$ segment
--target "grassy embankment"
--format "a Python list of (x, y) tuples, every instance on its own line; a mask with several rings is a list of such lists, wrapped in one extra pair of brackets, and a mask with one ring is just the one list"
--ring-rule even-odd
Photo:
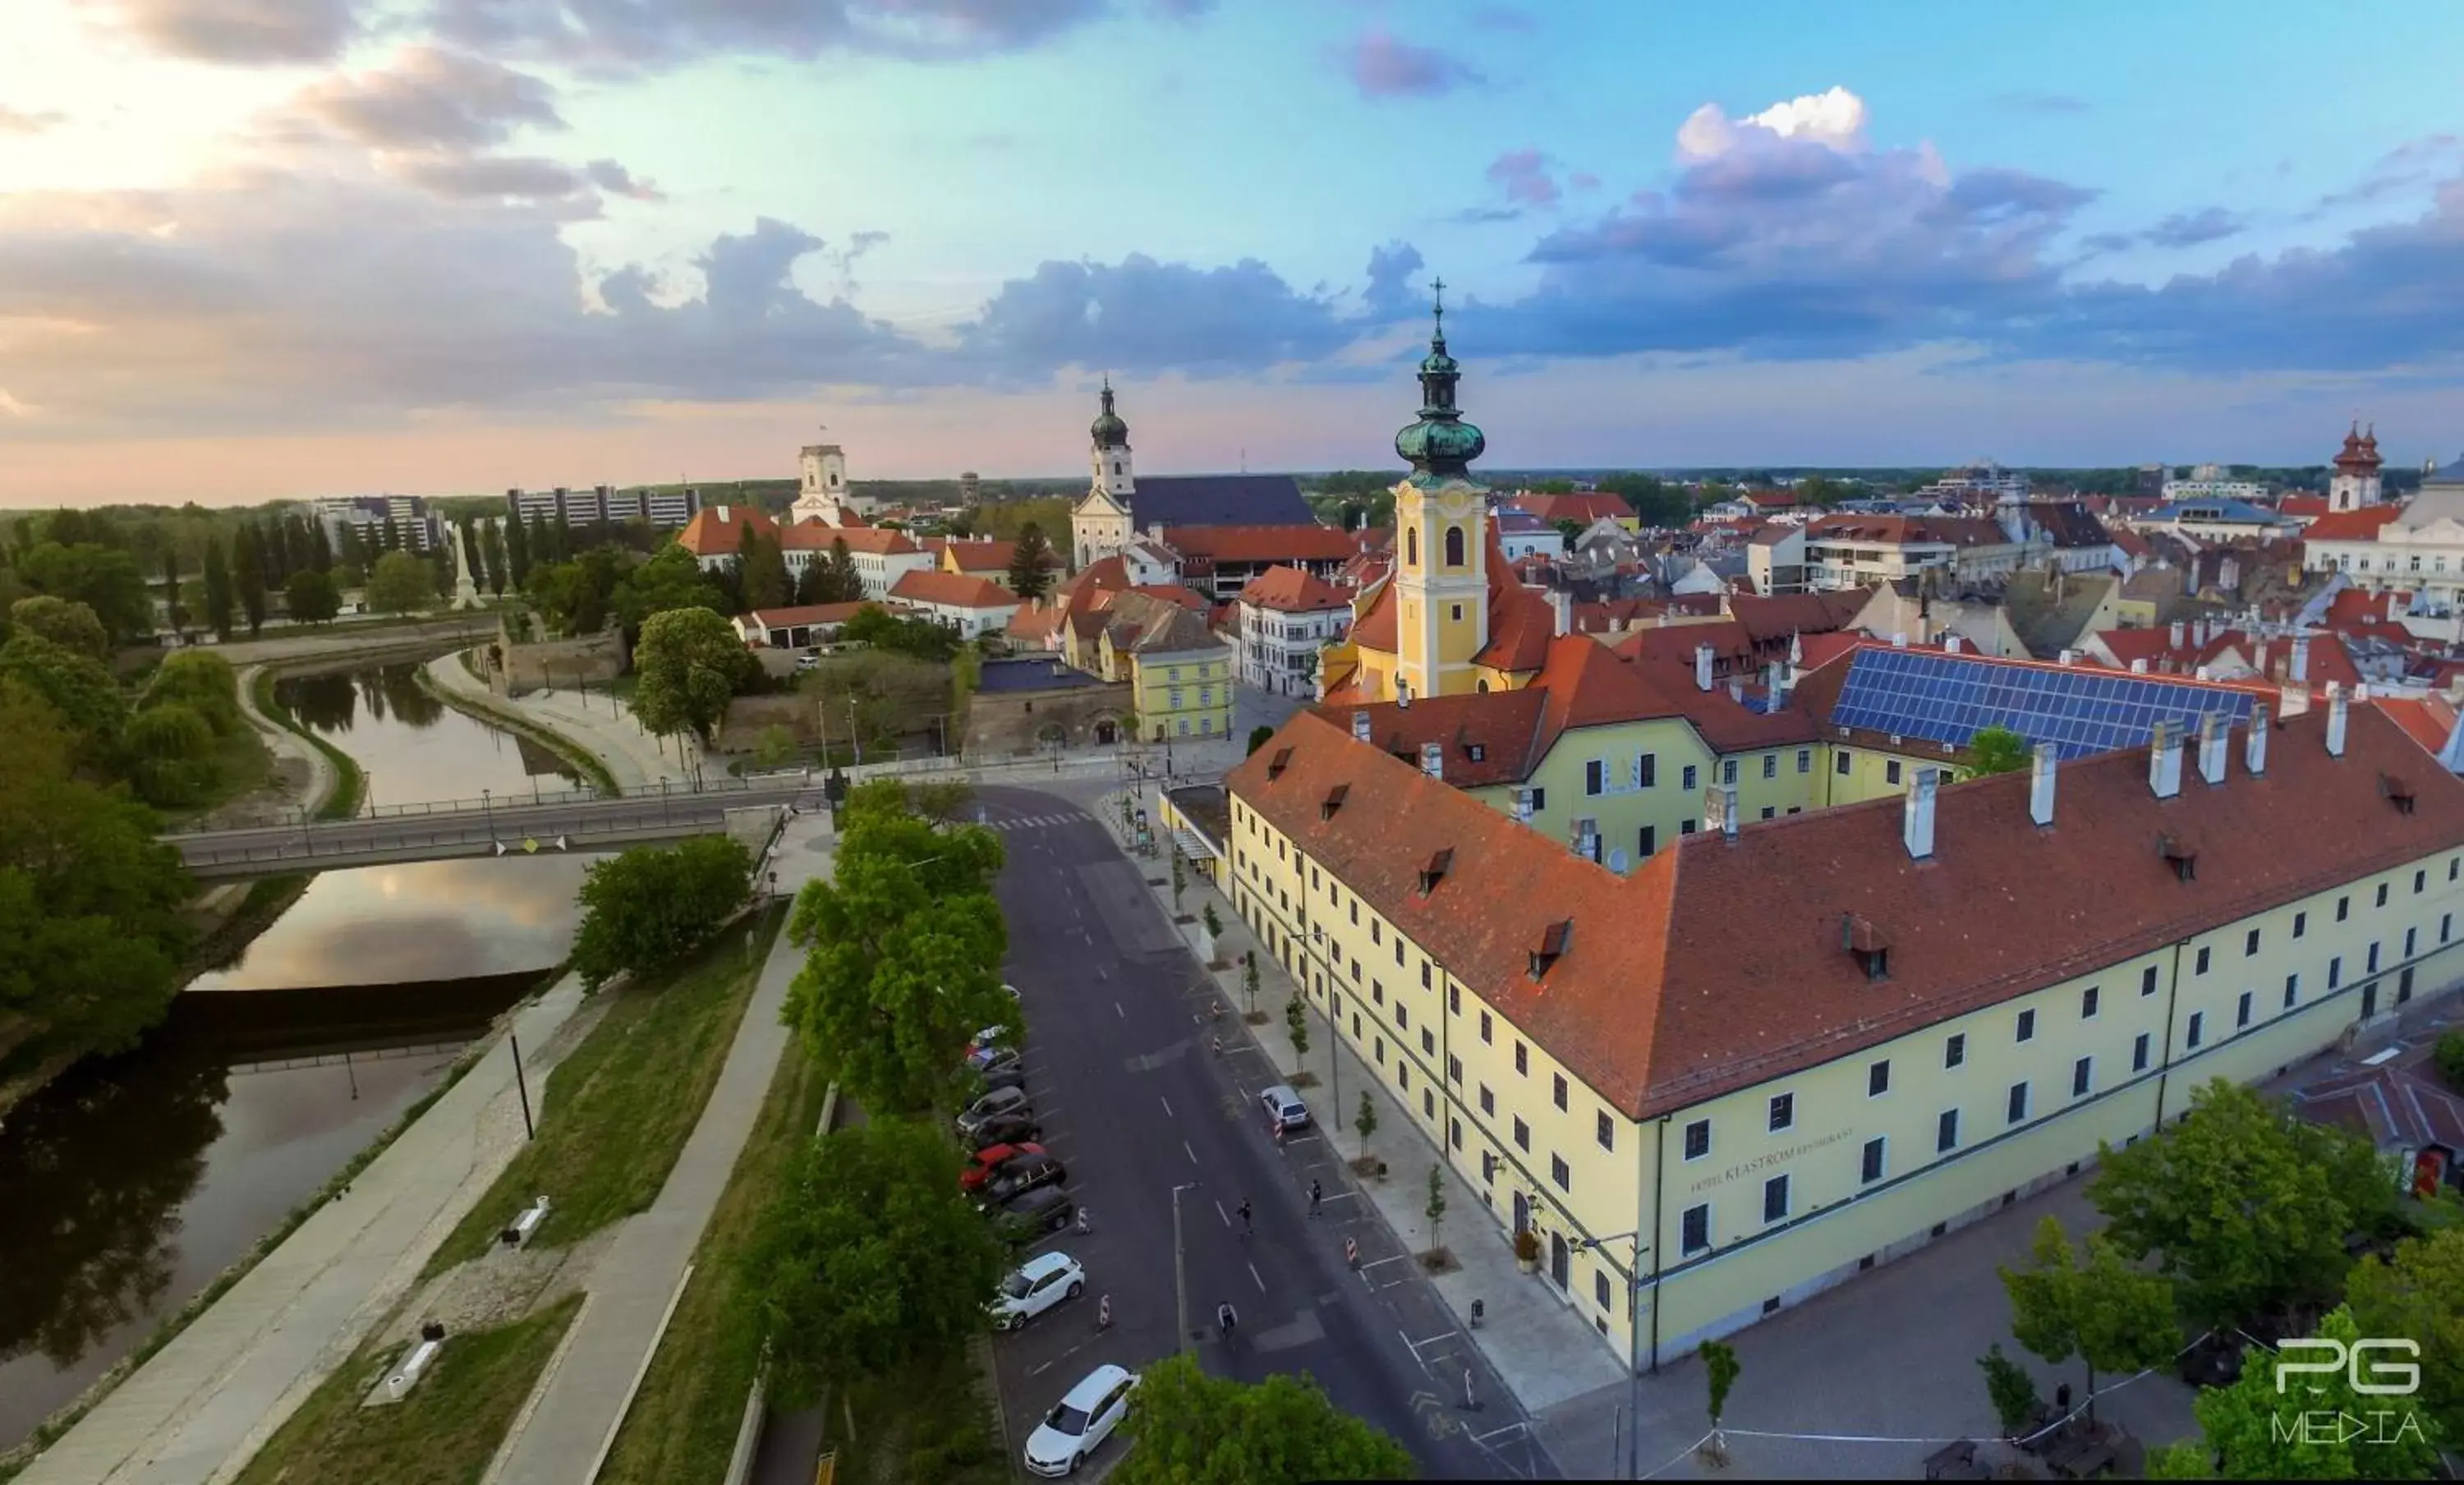
[(254, 1456), (238, 1478), (239, 1485), (272, 1485), (314, 1481), (383, 1481), (389, 1485), (467, 1485), (479, 1479), (581, 1306), (581, 1296), (573, 1296), (532, 1317), (499, 1329), (450, 1337), (431, 1368), (402, 1403), (364, 1408), (360, 1403), (407, 1349), (401, 1343), (362, 1351), (322, 1384)]
[(784, 916), (775, 906), (743, 919), (682, 966), (667, 973), (636, 976), (605, 992), (612, 1001), (596, 1028), (553, 1070), (546, 1086), (546, 1109), (536, 1133), (430, 1258), (423, 1278), (482, 1254), (521, 1208), (544, 1192), (553, 1204), (535, 1238), (544, 1246), (569, 1243), (651, 1205), (696, 1121), (729, 1053), (763, 960)]
[(434, 683), (423, 665), (417, 673), (418, 683), (439, 701), (502, 729), (520, 734), (555, 753), (577, 771), (602, 796), (614, 797), (623, 792), (608, 770), (595, 754), (560, 733), (538, 724), (512, 710), (474, 698), (457, 690)]

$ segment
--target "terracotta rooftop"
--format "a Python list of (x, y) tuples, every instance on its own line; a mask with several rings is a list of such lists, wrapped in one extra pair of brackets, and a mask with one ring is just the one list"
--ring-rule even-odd
[(1824, 517), (1812, 523), (1808, 533), (1809, 541), (1860, 541), (1885, 544), (1907, 543), (1943, 543), (1964, 547), (2008, 543), (2010, 538), (1995, 521), (1982, 518), (1845, 514)]
[(1131, 591), (1170, 602), (1201, 615), (1209, 615), (1214, 606), (1207, 597), (1185, 586), (1177, 584), (1136, 585)]
[(2311, 521), (2301, 534), (2303, 541), (2309, 543), (2324, 541), (2377, 541), (2383, 528), (2402, 514), (2402, 506), (2384, 504), (2321, 515)]
[(1240, 601), (1263, 609), (1287, 612), (1320, 611), (1344, 607), (1350, 601), (1345, 593), (1298, 566), (1278, 565), (1251, 580), (1239, 594)]
[(2413, 741), (2434, 756), (2442, 751), (2455, 728), (2458, 716), (2456, 707), (2444, 697), (2433, 695), (2426, 698), (2372, 698), (2371, 703), (2387, 714)]
[(1161, 536), (1165, 543), (1184, 558), (1217, 563), (1342, 562), (1358, 550), (1356, 542), (1348, 534), (1327, 525), (1232, 525), (1167, 527)]
[(745, 616), (749, 626), (763, 629), (803, 627), (819, 625), (843, 624), (868, 605), (860, 601), (790, 607), (753, 610)]
[(894, 555), (919, 555), (922, 549), (902, 532), (885, 528), (858, 527), (832, 527), (821, 521), (803, 521), (779, 529), (779, 540), (782, 550), (830, 551), (838, 542), (845, 541), (851, 554)]
[(1743, 626), (1753, 642), (1764, 644), (1794, 635), (1831, 632), (1849, 625), (1870, 601), (1870, 591), (1859, 588), (1780, 595), (1732, 597), (1728, 605), (1729, 615)]
[(904, 572), (889, 589), (889, 596), (906, 602), (975, 610), (1015, 610), (1023, 604), (1018, 595), (986, 579), (938, 570), (926, 569)]
[(1372, 744), (1419, 767), (1421, 745), (1438, 742), (1446, 747), (1443, 763), (1445, 782), (1462, 789), (1517, 782), (1527, 777), (1541, 756), (1541, 724), (1548, 698), (1544, 692), (1526, 690), (1465, 694), (1418, 699), (1407, 707), (1389, 702), (1361, 705), (1326, 704), (1314, 708), (1315, 712), (1349, 734), (1355, 713), (1370, 717)]
[(743, 531), (749, 527), (765, 536), (778, 532), (777, 522), (750, 504), (706, 505), (693, 516), (675, 537), (678, 543), (698, 557), (732, 556), (740, 550)]
[(1571, 520), (1586, 527), (1602, 519), (1624, 521), (1634, 519), (1636, 513), (1625, 499), (1613, 492), (1596, 491), (1561, 494), (1532, 494), (1519, 497), (1515, 502), (1519, 508), (1551, 524), (1562, 520)]
[[(2388, 718), (2367, 706), (2352, 709), (2344, 758), (2324, 751), (2324, 707), (2275, 727), (2264, 776), (2242, 772), (2237, 737), (2227, 783), (2211, 787), (2190, 769), (2176, 798), (2152, 796), (2143, 749), (2110, 752), (2059, 769), (2053, 827), (2033, 825), (2027, 771), (1972, 780), (1939, 791), (1932, 856), (1911, 861), (1903, 844), (1903, 804), (1893, 798), (1687, 836), (1622, 879), (1313, 713), (1303, 712), (1226, 778), (1231, 793), (1430, 952), (1466, 986), (1630, 1117), (1646, 1119), (1881, 1044), (1903, 1033), (2156, 950), (2271, 906), (2464, 845), (2464, 783), (2434, 766)], [(1842, 923), (1860, 920), (1889, 949), (1885, 975), (1874, 980), (1842, 945)], [(2166, 835), (2198, 842), (2201, 870), (2187, 882), (2150, 843)], [(1424, 893), (1419, 871), (1440, 851), (1453, 852), (1451, 871)], [(2414, 799), (2409, 813), (2391, 806), (2381, 777), (2402, 777)], [(1562, 952), (1542, 965), (1533, 955), (1544, 935), (1563, 928)], [(1348, 791), (1331, 818), (1320, 805), (1337, 786)]]

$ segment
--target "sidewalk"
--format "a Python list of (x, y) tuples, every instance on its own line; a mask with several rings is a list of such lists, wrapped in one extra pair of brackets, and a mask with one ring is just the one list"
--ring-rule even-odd
[(588, 696), (569, 691), (540, 691), (511, 698), (496, 695), (464, 667), (458, 654), (450, 654), (428, 662), (427, 675), (441, 689), (520, 718), (598, 758), (626, 795), (656, 791), (662, 781), (684, 782), (694, 776), (689, 766), (665, 754), (656, 736), (648, 732), (622, 702), (605, 692)]
[[(24, 1485), (184, 1485), (235, 1474), (254, 1450), (406, 1296), (431, 1249), (463, 1216), (522, 1143), (511, 1052), (500, 1041), (360, 1175), (33, 1463), (20, 1478)], [(578, 981), (568, 978), (514, 1016), (514, 1029), (527, 1043), (524, 1071), (535, 1099), (543, 1094), (546, 1072), (567, 1048), (555, 1035), (583, 1002)]]
[(262, 713), (255, 704), (254, 690), (257, 675), (265, 666), (261, 663), (245, 666), (236, 675), (237, 695), (242, 714), (262, 737), (270, 751), (281, 758), (297, 761), (308, 769), (304, 794), (295, 802), (311, 814), (323, 806), (338, 786), (338, 772), (328, 756), (288, 728)]
[[(1319, 1132), (1347, 1163), (1361, 1156), (1363, 1143), (1353, 1128), (1361, 1089), (1370, 1091), (1377, 1110), (1376, 1132), (1367, 1148), (1393, 1167), (1389, 1179), (1353, 1178), (1402, 1249), (1416, 1252), (1426, 1249), (1425, 1171), (1434, 1163), (1444, 1170), (1447, 1213), (1441, 1235), (1461, 1267), (1430, 1280), (1464, 1334), (1474, 1338), (1483, 1356), (1531, 1415), (1624, 1380), (1623, 1366), (1590, 1326), (1537, 1275), (1519, 1273), (1502, 1218), (1426, 1139), (1382, 1079), (1312, 1011), (1307, 1067), (1321, 1076), (1303, 1097), (1318, 1117)], [(1257, 1007), (1270, 1018), (1257, 1027), (1228, 1016), (1225, 1025), (1245, 1032), (1287, 1078), (1305, 1065), (1292, 1050), (1281, 1009), (1298, 988), (1243, 922), (1231, 903), (1193, 871), (1179, 911), (1199, 915), (1211, 901), (1225, 926), (1218, 950), (1231, 968), (1210, 972), (1229, 1010), (1247, 1009), (1240, 966), (1243, 953), (1256, 950), (1260, 975)], [(1122, 832), (1116, 791), (1092, 810), (1117, 840)], [(1167, 884), (1150, 889), (1172, 913), (1169, 862), (1159, 853), (1147, 867)], [(1203, 964), (1202, 926), (1183, 925), (1180, 933)], [(1483, 1301), (1485, 1315), (1475, 1332), (1467, 1319), (1473, 1299)], [(1154, 819), (1157, 803), (1150, 791), (1142, 802)]]
[[(591, 1274), (583, 1311), (485, 1475), (492, 1485), (583, 1485), (596, 1475), (663, 1334), (696, 1247), (753, 1127), (792, 1031), (781, 1022), (781, 1007), (803, 957), (782, 933), (773, 945), (717, 1082), (671, 1174), (650, 1208), (626, 1220)], [(789, 822), (771, 859), (781, 894), (792, 895), (831, 869), (834, 844), (825, 816), (812, 814)]]

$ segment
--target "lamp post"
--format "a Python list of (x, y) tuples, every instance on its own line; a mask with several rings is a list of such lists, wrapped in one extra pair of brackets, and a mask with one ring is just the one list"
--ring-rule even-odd
[(1180, 1198), (1183, 1192), (1197, 1188), (1199, 1184), (1194, 1182), (1174, 1186), (1172, 1191), (1175, 1244), (1176, 1312), (1178, 1348), (1184, 1354), (1190, 1351), (1190, 1329), (1187, 1323), (1186, 1307), (1185, 1252), (1183, 1240)]
[(483, 787), (482, 791), (483, 816), (490, 840), (493, 845), (495, 839), (494, 835), (491, 790)]
[[(1341, 1031), (1336, 1007), (1337, 998), (1340, 994), (1341, 978), (1338, 971), (1329, 982), (1331, 986), (1323, 1011), (1330, 1034), (1329, 1039), (1331, 1108), (1339, 1118), (1342, 1108), (1339, 1078)], [(1325, 937), (1322, 926), (1314, 923), (1309, 926), (1309, 939), (1312, 945), (1317, 946), (1321, 955)], [(1315, 961), (1322, 972), (1325, 962), (1320, 958)]]
[(1594, 1252), (1605, 1244), (1621, 1241), (1632, 1242), (1636, 1255), (1627, 1276), (1630, 1333), (1629, 1391), (1625, 1430), (1627, 1449), (1626, 1479), (1639, 1479), (1639, 1417), (1641, 1339), (1639, 1302), (1642, 1288), (1641, 1262), (1648, 1246), (1640, 1243), (1639, 1230), (1604, 1237), (1580, 1239), (1573, 1245), (1576, 1252)]

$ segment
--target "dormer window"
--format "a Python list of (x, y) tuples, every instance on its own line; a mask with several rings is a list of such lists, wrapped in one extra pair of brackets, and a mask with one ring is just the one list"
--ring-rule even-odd
[(1453, 853), (1451, 848), (1442, 848), (1434, 853), (1419, 874), (1419, 892), (1424, 896), (1429, 895), (1450, 871)]
[(1348, 795), (1349, 784), (1338, 784), (1331, 787), (1321, 802), (1321, 820), (1331, 820), (1342, 806)]
[(1476, 763), (1485, 761), (1485, 744), (1474, 742), (1465, 744), (1465, 751), (1468, 761)]
[(1529, 954), (1529, 976), (1536, 981), (1542, 979), (1557, 960), (1562, 957), (1570, 945), (1573, 923), (1570, 919), (1549, 924), (1543, 931), (1537, 944)]
[(1270, 758), (1266, 770), (1267, 781), (1272, 782), (1289, 765), (1293, 751), (1292, 747), (1285, 746), (1277, 750)]
[(2413, 812), (2415, 798), (2411, 787), (2408, 782), (2399, 776), (2381, 774), (2379, 780), (2380, 791), (2395, 808), (2401, 813), (2409, 815)]
[(1880, 981), (1887, 978), (1889, 946), (1887, 936), (1870, 920), (1857, 914), (1843, 914), (1842, 926), (1843, 948), (1856, 960), (1869, 981)]
[(2196, 846), (2184, 838), (2168, 834), (2160, 838), (2162, 853), (2179, 880), (2186, 883), (2194, 880), (2197, 853)]

